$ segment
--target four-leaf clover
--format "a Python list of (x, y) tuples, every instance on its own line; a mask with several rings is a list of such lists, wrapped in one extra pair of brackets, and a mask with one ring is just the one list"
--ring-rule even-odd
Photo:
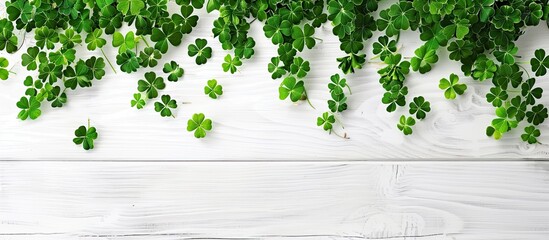
[(206, 119), (204, 114), (202, 113), (197, 113), (193, 114), (192, 118), (188, 120), (187, 127), (187, 131), (191, 132), (194, 131), (194, 136), (197, 138), (204, 138), (206, 135), (206, 131), (210, 131), (212, 128), (212, 122), (210, 119)]

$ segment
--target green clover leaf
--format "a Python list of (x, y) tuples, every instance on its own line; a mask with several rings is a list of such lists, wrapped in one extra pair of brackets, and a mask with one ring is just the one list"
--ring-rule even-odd
[(112, 46), (118, 48), (118, 52), (121, 53), (126, 52), (126, 50), (131, 50), (135, 48), (137, 39), (135, 37), (134, 33), (130, 30), (125, 36), (123, 35), (119, 32), (114, 32), (113, 37)]
[(134, 52), (130, 50), (126, 50), (126, 52), (121, 53), (116, 56), (116, 62), (119, 66), (120, 64), (120, 69), (124, 72), (129, 73), (136, 72), (140, 65), (139, 63), (141, 60), (140, 58), (136, 56), (135, 52)]
[(84, 127), (86, 126), (81, 126), (75, 130), (75, 134), (76, 138), (73, 139), (73, 142), (77, 145), (78, 145), (82, 144), (84, 150), (89, 150), (94, 148), (94, 141), (98, 138), (98, 134), (96, 128), (94, 127), (90, 127), (88, 123), (88, 128)]
[(292, 74), (299, 78), (304, 78), (310, 70), (309, 62), (300, 57), (296, 57), (298, 58), (294, 58), (294, 60), (292, 64), (290, 66), (290, 70), (291, 74)]
[(457, 95), (461, 95), (465, 92), (467, 88), (467, 84), (459, 84), (459, 78), (456, 74), (451, 74), (450, 76), (450, 80), (444, 78), (440, 80), (439, 87), (441, 90), (445, 90), (444, 95), (446, 99), (455, 99)]
[(142, 109), (146, 104), (146, 102), (141, 93), (136, 93), (132, 96), (135, 98), (131, 100), (131, 107), (136, 107), (138, 109)]
[(161, 113), (159, 114), (163, 117), (175, 117), (172, 112), (172, 110), (177, 108), (177, 104), (175, 99), (171, 99), (171, 95), (163, 95), (162, 94), (161, 99), (162, 102), (156, 102), (154, 103), (155, 111)]
[(525, 127), (524, 132), (525, 133), (521, 135), (521, 139), (525, 142), (532, 144), (538, 143), (537, 136), (538, 138), (541, 134), (540, 130), (535, 127), (536, 126), (530, 125), (532, 126)]
[(273, 74), (271, 76), (273, 80), (274, 79), (280, 78), (286, 74), (286, 69), (283, 68), (285, 67), (280, 65), (281, 62), (279, 57), (272, 57), (271, 59), (271, 63), (268, 64), (268, 72)]
[(410, 108), (409, 113), (413, 115), (414, 114), (416, 114), (416, 118), (420, 120), (424, 119), (426, 117), (426, 113), (431, 111), (429, 110), (431, 110), (429, 101), (425, 101), (424, 97), (422, 96), (418, 96), (420, 97), (414, 97), (413, 102), (411, 102), (409, 106)]
[(0, 79), (3, 80), (7, 80), (9, 75), (9, 71), (5, 68), (7, 68), (9, 64), (9, 62), (6, 58), (2, 57), (0, 57)]
[(386, 56), (391, 55), (396, 52), (397, 48), (396, 45), (396, 41), (394, 40), (389, 41), (389, 38), (386, 36), (381, 36), (377, 39), (379, 40), (373, 44), (373, 52), (375, 55), (379, 55), (381, 60), (383, 61), (384, 60)]
[(406, 118), (406, 116), (402, 115), (399, 120), (399, 122), (397, 125), (398, 129), (404, 133), (404, 135), (409, 135), (413, 133), (412, 125), (413, 127), (415, 124), (415, 119), (411, 117)]
[(544, 76), (547, 72), (547, 68), (549, 68), (549, 56), (546, 56), (545, 50), (543, 49), (537, 49), (535, 52), (535, 57), (530, 60), (530, 63), (532, 67), (532, 71), (534, 71), (537, 77), (538, 76)]
[(37, 47), (30, 47), (27, 49), (27, 53), (22, 54), (21, 59), (22, 57), (22, 65), (27, 67), (27, 70), (31, 71), (32, 70), (36, 70), (39, 64), (46, 63), (47, 63), (48, 60), (45, 52), (41, 52), (39, 48)]
[(139, 64), (143, 67), (154, 67), (158, 64), (158, 60), (161, 59), (162, 55), (160, 51), (151, 47), (147, 47), (141, 51), (139, 55), (140, 62)]
[(155, 72), (148, 72), (143, 76), (145, 76), (145, 80), (139, 80), (138, 82), (138, 86), (137, 90), (142, 93), (145, 93), (148, 99), (152, 99), (158, 97), (158, 90), (162, 90), (166, 86), (162, 77), (157, 77)]
[(164, 67), (163, 68), (163, 72), (169, 74), (167, 79), (169, 80), (167, 81), (177, 82), (179, 78), (180, 78), (183, 76), (184, 72), (183, 68), (182, 68), (174, 61), (169, 62), (171, 63), (165, 63)]
[(168, 44), (175, 46), (181, 45), (180, 44), (183, 36), (178, 26), (176, 27), (175, 22), (167, 22), (161, 25), (161, 29), (155, 27), (152, 31), (151, 40), (156, 43), (154, 48), (158, 50), (163, 54), (167, 53), (168, 49)]
[(188, 47), (188, 55), (191, 57), (197, 56), (196, 57), (195, 61), (197, 65), (201, 65), (206, 63), (209, 58), (211, 58), (212, 54), (212, 49), (211, 47), (207, 47), (207, 40), (205, 39), (198, 38), (195, 40), (195, 44), (190, 44)]
[(335, 119), (334, 115), (328, 112), (324, 112), (321, 117), (318, 117), (317, 120), (317, 126), (322, 126), (325, 131), (331, 131), (333, 128), (333, 124), (335, 123)]
[(233, 74), (237, 71), (237, 67), (242, 65), (242, 62), (241, 62), (239, 57), (235, 56), (233, 59), (229, 53), (224, 59), (225, 62), (221, 64), (224, 72), (229, 72), (230, 70), (231, 74)]
[(119, 11), (123, 14), (126, 15), (130, 14), (131, 15), (138, 15), (141, 11), (141, 10), (145, 8), (145, 2), (142, 0), (118, 0), (117, 9)]
[(33, 120), (37, 119), (41, 114), (41, 110), (40, 109), (41, 103), (33, 96), (29, 96), (31, 97), (21, 97), (21, 98), (16, 104), (17, 107), (21, 109), (21, 110), (18, 115), (18, 118), (22, 120), (27, 120), (25, 119), (29, 118)]
[(212, 120), (208, 119), (206, 119), (204, 114), (202, 113), (198, 113), (193, 114), (192, 118), (188, 120), (187, 127), (187, 131), (191, 132), (194, 131), (194, 134), (195, 138), (204, 138), (206, 135), (206, 131), (210, 131), (212, 128)]
[(98, 48), (102, 48), (107, 43), (105, 39), (101, 37), (103, 33), (103, 30), (100, 28), (98, 28), (93, 31), (94, 32), (88, 34), (85, 40), (85, 42), (87, 45), (87, 49), (91, 51), (92, 51)]
[(207, 82), (207, 86), (204, 87), (204, 93), (213, 99), (216, 99), (223, 94), (223, 90), (221, 85), (218, 85), (217, 80), (213, 79)]
[(291, 102), (296, 102), (303, 99), (306, 97), (305, 93), (304, 82), (300, 80), (301, 81), (297, 81), (294, 76), (289, 76), (284, 79), (281, 84), (279, 88), (279, 96), (280, 100), (285, 100), (289, 95)]
[(312, 49), (316, 43), (314, 37), (312, 37), (315, 31), (313, 27), (308, 24), (305, 24), (303, 29), (302, 29), (298, 26), (293, 26), (292, 28), (292, 32), (291, 36), (294, 40), (292, 44), (294, 48), (301, 52), (304, 48), (306, 45), (308, 49)]
[(526, 112), (527, 121), (532, 124), (537, 126), (538, 125), (544, 122), (544, 121), (548, 116), (548, 111), (546, 107), (545, 108), (543, 104), (539, 104), (537, 105), (532, 107), (532, 109), (530, 111)]

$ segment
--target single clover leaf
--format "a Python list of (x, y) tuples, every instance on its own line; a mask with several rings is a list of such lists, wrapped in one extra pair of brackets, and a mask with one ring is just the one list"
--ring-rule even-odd
[(498, 8), (493, 20), (495, 29), (501, 29), (505, 31), (514, 31), (515, 27), (515, 24), (519, 23), (521, 20), (521, 12), (519, 9), (515, 9), (511, 6), (507, 5), (504, 5)]
[(439, 87), (440, 89), (445, 90), (444, 95), (446, 99), (455, 99), (457, 95), (461, 95), (466, 91), (467, 87), (467, 85), (463, 84), (459, 84), (459, 78), (456, 74), (451, 74), (450, 76), (450, 80), (444, 78), (440, 80)]
[(156, 43), (154, 48), (158, 50), (163, 54), (167, 53), (168, 49), (168, 44), (175, 46), (181, 45), (180, 44), (183, 36), (178, 26), (176, 26), (174, 22), (167, 22), (162, 24), (161, 28), (154, 28), (152, 31), (151, 40)]
[(535, 78), (530, 78), (521, 85), (521, 95), (525, 98), (525, 102), (529, 105), (534, 105), (535, 103), (535, 99), (539, 99), (542, 97), (543, 89), (539, 87), (535, 88), (534, 87), (536, 81)]
[(155, 72), (148, 72), (143, 76), (145, 76), (145, 80), (139, 80), (138, 82), (138, 86), (137, 90), (142, 93), (145, 93), (148, 99), (152, 99), (158, 97), (158, 90), (162, 90), (166, 86), (162, 77), (157, 77)]
[(132, 96), (135, 98), (131, 100), (131, 107), (136, 107), (138, 109), (142, 109), (146, 104), (145, 99), (143, 99), (143, 97), (141, 93), (136, 93)]
[(154, 67), (158, 64), (158, 60), (161, 59), (162, 55), (160, 51), (151, 47), (147, 47), (141, 51), (139, 55), (140, 62), (139, 64), (143, 67)]
[(271, 77), (274, 79), (280, 78), (284, 75), (286, 74), (286, 69), (283, 68), (285, 67), (281, 65), (280, 66), (281, 62), (279, 57), (274, 57), (272, 58), (271, 59), (271, 63), (268, 64), (268, 69), (269, 73), (272, 73)]
[(486, 131), (486, 135), (492, 137), (497, 140), (501, 138), (503, 134), (518, 126), (518, 120), (514, 119), (512, 115), (510, 115), (511, 111), (502, 106), (503, 107), (498, 107), (496, 110), (496, 115), (498, 118), (492, 120), (491, 125), (492, 126), (487, 127)]
[(297, 81), (294, 76), (289, 76), (284, 79), (281, 84), (279, 88), (279, 96), (280, 100), (285, 100), (289, 95), (291, 102), (296, 102), (305, 98), (306, 97), (305, 93), (304, 82), (300, 80), (301, 81)]
[(253, 56), (255, 52), (253, 48), (254, 48), (256, 43), (255, 42), (252, 37), (248, 37), (246, 41), (246, 42), (235, 48), (235, 55), (239, 57), (244, 59), (248, 59), (252, 57)]
[(521, 139), (525, 142), (532, 144), (538, 143), (537, 136), (538, 138), (541, 134), (540, 130), (535, 127), (536, 126), (530, 125), (532, 126), (525, 127), (524, 132), (525, 133), (521, 135)]
[(84, 126), (80, 126), (79, 128), (75, 130), (75, 134), (76, 138), (73, 139), (73, 142), (77, 145), (83, 144), (83, 149), (88, 150), (95, 148), (94, 147), (94, 141), (98, 138), (98, 134), (96, 128), (94, 127), (90, 127), (88, 123), (88, 129)]
[(373, 43), (373, 53), (380, 56), (380, 58), (383, 62), (386, 56), (390, 55), (396, 52), (397, 48), (396, 45), (396, 41), (394, 40), (389, 41), (389, 38), (386, 36), (380, 36), (377, 42)]
[(206, 119), (204, 114), (202, 113), (198, 113), (193, 114), (192, 118), (188, 120), (187, 127), (187, 131), (191, 132), (194, 131), (194, 134), (195, 138), (204, 138), (206, 135), (206, 131), (210, 131), (212, 128), (212, 122), (210, 119)]
[(312, 37), (315, 31), (313, 27), (308, 24), (305, 24), (303, 29), (302, 29), (298, 26), (293, 25), (292, 29), (292, 33), (291, 36), (294, 40), (292, 44), (294, 48), (301, 52), (304, 48), (304, 46), (307, 46), (307, 48), (312, 49), (316, 43), (314, 37)]
[(494, 107), (501, 107), (504, 101), (508, 99), (508, 93), (500, 87), (492, 87), (490, 90), (490, 92), (486, 94), (486, 98), (488, 102), (491, 102)]
[(221, 64), (224, 72), (229, 72), (230, 70), (231, 74), (233, 74), (237, 71), (237, 67), (242, 65), (242, 62), (241, 62), (239, 57), (235, 56), (233, 59), (229, 53), (224, 59), (225, 62)]
[(296, 59), (295, 57), (293, 62), (290, 66), (290, 71), (291, 73), (299, 78), (304, 78), (310, 70), (309, 62), (300, 57), (297, 57)]
[(162, 102), (155, 102), (154, 104), (156, 113), (157, 112), (159, 112), (162, 117), (175, 117), (172, 112), (172, 110), (177, 108), (177, 104), (175, 99), (171, 99), (171, 95), (163, 95), (162, 94), (161, 99)]
[(72, 48), (76, 45), (74, 44), (79, 44), (82, 42), (82, 38), (80, 34), (76, 33), (74, 29), (70, 28), (67, 28), (64, 33), (59, 34), (59, 41), (63, 46), (65, 48)]
[(0, 29), (2, 29), (0, 32), (0, 50), (4, 50), (5, 48), (8, 53), (13, 53), (17, 51), (18, 49), (18, 38), (12, 32), (14, 28), (13, 23), (6, 18), (3, 19), (0, 19)]
[(546, 107), (545, 108), (543, 104), (539, 104), (537, 105), (532, 107), (532, 109), (530, 111), (526, 112), (527, 121), (532, 124), (537, 126), (538, 125), (544, 122), (544, 121), (548, 116), (548, 111)]
[(72, 65), (68, 67), (63, 71), (63, 75), (66, 77), (64, 84), (65, 88), (76, 89), (77, 85), (81, 87), (91, 87), (92, 85), (91, 80), (93, 79), (88, 78), (89, 74), (88, 73), (90, 70), (86, 64), (83, 60), (80, 60), (73, 69)]
[(514, 43), (511, 43), (510, 45), (505, 48), (494, 52), (494, 57), (495, 55), (496, 59), (502, 63), (512, 65), (515, 63), (515, 57), (518, 51), (518, 47), (516, 47)]
[(113, 40), (112, 44), (114, 48), (115, 47), (118, 48), (119, 53), (127, 52), (125, 51), (134, 49), (136, 45), (136, 41), (135, 34), (131, 31), (129, 31), (125, 36), (123, 35), (119, 32), (114, 32), (113, 36)]
[(21, 109), (21, 110), (18, 115), (18, 118), (22, 120), (27, 120), (25, 119), (29, 118), (33, 120), (37, 119), (41, 114), (41, 110), (40, 109), (41, 103), (33, 96), (29, 96), (31, 97), (21, 97), (21, 99), (16, 103), (17, 107)]
[(55, 47), (55, 43), (59, 43), (59, 36), (57, 32), (53, 29), (51, 29), (45, 26), (42, 27), (37, 29), (36, 28), (35, 34), (36, 46), (42, 48), (46, 47), (48, 49), (54, 49)]
[(451, 52), (450, 53), (449, 58), (453, 60), (459, 61), (468, 57), (472, 55), (473, 54), (473, 50), (475, 46), (472, 42), (464, 40), (457, 40), (455, 41), (450, 43), (450, 44), (447, 49)]
[(102, 79), (102, 78), (105, 74), (105, 63), (103, 58), (101, 57), (98, 58), (94, 56), (93, 56), (86, 60), (86, 64), (89, 70), (88, 75), (88, 77), (90, 80), (94, 78), (98, 80)]
[(163, 72), (169, 74), (167, 79), (169, 80), (167, 81), (177, 82), (179, 78), (180, 78), (183, 76), (184, 72), (183, 68), (182, 68), (174, 61), (169, 62), (171, 63), (165, 63), (164, 67), (163, 68)]
[(357, 69), (361, 69), (364, 64), (366, 60), (366, 55), (364, 54), (356, 55), (358, 54), (349, 54), (351, 55), (345, 57), (337, 58), (337, 60), (340, 64), (338, 65), (339, 69), (341, 69), (344, 74), (354, 73), (356, 68)]
[(488, 59), (483, 55), (476, 60), (474, 64), (473, 72), (472, 73), (472, 77), (477, 80), (482, 81), (494, 77), (494, 73), (497, 72), (498, 68), (496, 64), (491, 60)]
[(535, 57), (530, 60), (530, 63), (532, 67), (532, 71), (534, 71), (537, 77), (538, 76), (544, 76), (547, 72), (547, 68), (549, 68), (549, 56), (546, 56), (545, 50), (543, 49), (537, 49), (535, 52)]
[(205, 64), (209, 58), (211, 58), (212, 53), (212, 49), (211, 47), (207, 47), (207, 40), (205, 39), (198, 38), (195, 40), (195, 44), (190, 44), (188, 47), (188, 54), (191, 58), (192, 57), (196, 56), (196, 64), (199, 65)]
[(404, 135), (409, 135), (413, 133), (412, 126), (416, 125), (415, 124), (415, 119), (411, 117), (406, 118), (403, 114), (399, 119), (399, 123), (397, 125), (398, 129), (404, 133)]
[(322, 114), (322, 116), (317, 118), (317, 126), (322, 126), (325, 131), (331, 131), (333, 128), (333, 124), (335, 123), (335, 119), (334, 115), (328, 112), (326, 112)]
[(120, 64), (120, 69), (124, 72), (129, 73), (136, 72), (140, 65), (139, 63), (141, 60), (140, 58), (136, 56), (135, 52), (134, 52), (130, 50), (126, 50), (126, 52), (121, 53), (116, 56), (116, 62), (119, 66)]
[(275, 15), (267, 19), (265, 26), (264, 25), (263, 29), (267, 38), (271, 38), (273, 44), (279, 44), (284, 42), (284, 36), (290, 36), (292, 33), (292, 24), (287, 20), (282, 20), (279, 15)]
[(101, 48), (107, 43), (105, 39), (101, 37), (103, 33), (103, 30), (100, 28), (98, 28), (93, 31), (93, 32), (88, 34), (85, 40), (86, 45), (87, 43), (87, 49), (91, 51), (92, 51), (98, 48)]
[(422, 96), (418, 96), (420, 97), (414, 97), (413, 102), (411, 102), (409, 106), (410, 108), (409, 113), (412, 114), (416, 114), (416, 118), (420, 120), (425, 118), (426, 117), (426, 113), (431, 111), (429, 110), (431, 110), (429, 101), (425, 101), (424, 97)]
[(422, 46), (415, 51), (416, 56), (412, 58), (410, 62), (413, 70), (418, 71), (423, 74), (430, 71), (432, 67), (431, 68), (431, 64), (435, 64), (438, 60), (438, 55), (437, 57), (436, 53), (438, 46), (436, 42), (432, 41)]
[(218, 85), (217, 80), (213, 79), (207, 82), (207, 86), (204, 87), (204, 93), (213, 99), (216, 99), (223, 94), (223, 90), (221, 85)]
[(21, 59), (22, 57), (22, 65), (27, 67), (27, 70), (31, 71), (32, 70), (36, 70), (39, 64), (48, 62), (48, 60), (45, 52), (41, 52), (39, 48), (35, 46), (36, 47), (30, 47), (27, 49), (27, 53), (22, 54)]

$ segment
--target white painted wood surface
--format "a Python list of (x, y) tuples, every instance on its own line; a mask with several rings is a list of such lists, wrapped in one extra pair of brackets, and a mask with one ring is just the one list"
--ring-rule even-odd
[[(252, 23), (251, 34), (257, 42), (256, 53), (252, 60), (245, 61), (239, 72), (233, 75), (222, 72), (221, 64), (228, 51), (223, 51), (211, 32), (212, 23), (217, 14), (208, 15), (202, 9), (199, 23), (191, 35), (185, 37), (182, 44), (163, 57), (161, 64), (175, 59), (185, 70), (185, 76), (177, 83), (168, 82), (163, 94), (169, 94), (180, 102), (176, 119), (162, 118), (154, 111), (152, 102), (143, 110), (130, 109), (130, 101), (140, 79), (149, 68), (130, 75), (120, 72), (115, 75), (109, 68), (103, 80), (95, 82), (92, 88), (68, 92), (69, 103), (61, 109), (43, 108), (43, 114), (37, 121), (21, 121), (16, 118), (18, 110), (15, 104), (24, 93), (23, 79), (29, 74), (20, 64), (20, 52), (13, 55), (6, 54), (17, 73), (8, 80), (0, 82), (0, 158), (7, 159), (31, 158), (50, 159), (102, 159), (106, 158), (129, 159), (210, 159), (214, 158), (235, 159), (290, 159), (447, 158), (465, 157), (482, 158), (548, 158), (549, 129), (545, 123), (541, 125), (542, 136), (539, 140), (544, 144), (526, 145), (519, 140), (523, 125), (499, 141), (485, 137), (485, 128), (494, 116), (494, 108), (484, 100), (490, 83), (478, 83), (467, 77), (461, 79), (469, 85), (466, 94), (453, 101), (444, 100), (442, 91), (438, 89), (438, 81), (453, 72), (459, 73), (459, 63), (448, 60), (446, 50), (440, 53), (440, 61), (428, 75), (412, 73), (407, 80), (410, 91), (408, 100), (421, 94), (432, 103), (432, 110), (427, 119), (416, 124), (413, 136), (405, 137), (396, 127), (399, 116), (406, 113), (407, 108), (394, 113), (387, 113), (380, 100), (384, 90), (378, 84), (377, 64), (368, 64), (354, 75), (347, 76), (353, 92), (349, 97), (349, 109), (338, 117), (345, 123), (345, 130), (337, 129), (341, 134), (345, 133), (351, 138), (347, 140), (327, 134), (316, 126), (316, 118), (327, 109), (329, 75), (339, 72), (335, 58), (342, 56), (337, 38), (332, 35), (329, 23), (317, 30), (315, 36), (323, 39), (315, 48), (304, 52), (302, 56), (311, 62), (311, 72), (305, 81), (309, 96), (316, 110), (303, 103), (296, 105), (278, 99), (279, 80), (271, 80), (266, 68), (270, 58), (276, 55), (276, 48), (264, 35), (259, 22)], [(544, 25), (527, 31), (518, 43), (519, 53), (526, 61), (537, 48), (549, 49), (549, 29)], [(94, 151), (86, 152), (72, 143), (73, 133), (78, 126), (84, 125), (89, 117), (100, 133)], [(205, 139), (197, 140), (185, 129), (187, 120), (196, 112), (202, 112), (214, 121), (214, 129)], [(197, 37), (206, 38), (214, 50), (213, 57), (206, 65), (197, 66), (187, 54), (187, 46)], [(411, 56), (420, 43), (417, 33), (405, 32), (401, 38), (403, 56)], [(206, 81), (215, 78), (224, 86), (224, 95), (218, 100), (209, 99), (203, 92)], [(82, 48), (77, 57), (86, 58), (92, 55), (100, 55), (99, 51), (91, 53)], [(549, 84), (546, 78), (538, 79), (539, 85), (548, 90)], [(111, 45), (105, 49), (112, 61), (116, 58)], [(371, 40), (366, 43), (368, 58), (372, 57)], [(32, 34), (27, 34), (26, 47), (34, 41)], [(549, 104), (545, 96), (540, 102)], [(156, 73), (163, 74), (158, 67)], [(180, 104), (184, 101), (192, 104)]]
[(356, 239), (433, 240), (461, 240), (468, 239), (499, 240), (545, 240), (549, 234), (549, 163), (527, 162), (398, 163), (193, 163), (151, 162), (0, 162), (0, 240), (35, 239), (263, 239), (352, 240)]

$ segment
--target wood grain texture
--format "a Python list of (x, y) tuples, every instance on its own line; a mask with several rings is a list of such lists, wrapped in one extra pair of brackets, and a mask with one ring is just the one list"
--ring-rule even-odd
[(476, 239), (490, 240), (543, 239), (549, 235), (549, 163), (524, 162), (444, 163), (383, 164), (379, 163), (156, 163), (104, 162), (76, 163), (28, 162), (0, 162), (0, 240), (25, 239), (311, 239), (350, 240), (354, 239), (435, 240), (453, 240)]
[[(191, 35), (185, 36), (181, 45), (170, 49), (160, 63), (176, 60), (185, 70), (185, 75), (179, 83), (169, 82), (162, 94), (169, 94), (180, 102), (175, 119), (162, 118), (154, 110), (151, 101), (144, 110), (131, 109), (129, 104), (138, 82), (149, 68), (130, 75), (121, 72), (114, 74), (109, 68), (103, 80), (95, 82), (92, 88), (68, 92), (69, 103), (61, 109), (44, 108), (41, 118), (35, 121), (20, 121), (16, 119), (18, 111), (15, 104), (24, 93), (23, 79), (29, 74), (20, 64), (21, 51), (13, 55), (6, 54), (17, 73), (8, 80), (0, 82), (0, 158), (7, 159), (33, 158), (50, 159), (102, 159), (106, 158), (129, 159), (210, 159), (214, 158), (235, 159), (280, 159), (451, 158), (548, 158), (549, 129), (545, 123), (541, 125), (541, 144), (528, 145), (520, 141), (523, 124), (498, 142), (485, 136), (485, 128), (495, 116), (494, 109), (484, 98), (490, 86), (490, 82), (480, 83), (459, 75), (469, 86), (466, 94), (453, 101), (444, 100), (442, 91), (438, 89), (438, 81), (453, 72), (459, 73), (459, 63), (448, 60), (445, 49), (440, 52), (440, 61), (429, 74), (411, 73), (407, 81), (410, 91), (408, 101), (421, 94), (431, 101), (432, 110), (426, 119), (415, 126), (413, 136), (405, 137), (396, 127), (399, 116), (407, 113), (407, 108), (388, 114), (380, 100), (384, 91), (379, 84), (377, 71), (382, 65), (369, 63), (354, 75), (347, 76), (353, 92), (349, 97), (349, 109), (339, 117), (345, 125), (345, 129), (337, 128), (340, 134), (346, 133), (351, 139), (347, 140), (327, 134), (316, 126), (316, 118), (327, 110), (329, 76), (340, 72), (335, 59), (342, 56), (337, 38), (332, 35), (329, 23), (316, 31), (315, 36), (322, 39), (315, 48), (300, 55), (310, 61), (312, 70), (305, 82), (309, 96), (316, 109), (312, 109), (305, 103), (294, 104), (278, 100), (278, 88), (280, 80), (271, 80), (266, 68), (270, 58), (276, 55), (276, 47), (263, 35), (261, 22), (252, 23), (250, 35), (258, 42), (253, 60), (245, 61), (239, 72), (233, 75), (222, 72), (221, 64), (228, 51), (224, 51), (211, 33), (212, 23), (217, 14), (206, 14), (204, 9), (198, 12), (201, 20)], [(549, 49), (549, 31), (545, 25), (528, 30), (518, 43), (519, 53), (524, 59), (529, 59), (537, 48)], [(89, 117), (100, 135), (93, 152), (86, 152), (72, 143), (73, 132), (79, 126), (85, 124)], [(203, 140), (194, 139), (186, 130), (186, 122), (195, 112), (202, 112), (214, 121), (214, 130)], [(187, 54), (187, 46), (199, 37), (207, 39), (214, 51), (213, 56), (206, 65), (197, 66)], [(413, 57), (413, 52), (421, 43), (417, 33), (403, 32), (400, 50), (404, 56)], [(224, 86), (225, 94), (218, 100), (210, 100), (203, 92), (206, 81), (215, 78)], [(100, 55), (99, 51), (89, 52), (83, 47), (77, 51), (77, 57), (86, 58), (92, 55)], [(111, 60), (115, 60), (115, 51), (110, 45), (111, 39), (109, 35), (106, 51)], [(543, 89), (549, 89), (549, 81), (544, 77), (537, 82)], [(34, 42), (32, 34), (27, 34), (24, 50)], [(367, 42), (365, 52), (371, 57), (371, 45), (376, 37)], [(548, 105), (547, 97), (539, 101)], [(158, 67), (155, 72), (164, 75)], [(131, 30), (126, 26), (121, 32)], [(192, 104), (180, 104), (184, 101)]]

